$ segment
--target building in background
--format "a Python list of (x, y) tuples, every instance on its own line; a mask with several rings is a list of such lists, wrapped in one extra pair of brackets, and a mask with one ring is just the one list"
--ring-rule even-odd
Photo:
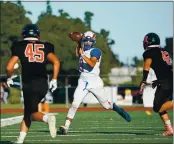
[(123, 84), (127, 82), (131, 82), (132, 80), (132, 76), (137, 76), (137, 70), (141, 71), (144, 69), (142, 68), (138, 68), (129, 66), (125, 66), (123, 67), (119, 67), (113, 68), (111, 69), (111, 73), (109, 73), (109, 76), (110, 84), (114, 85)]

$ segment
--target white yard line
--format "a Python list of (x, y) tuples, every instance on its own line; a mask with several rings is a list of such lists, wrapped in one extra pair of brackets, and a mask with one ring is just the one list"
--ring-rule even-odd
[[(0, 127), (3, 127), (15, 124), (21, 123), (22, 119), (23, 119), (23, 115), (19, 115), (21, 116), (17, 116), (8, 118), (1, 119), (1, 126)], [(48, 115), (56, 115), (59, 113), (48, 113)]]
[[(114, 138), (110, 139), (104, 138), (103, 139), (101, 138), (95, 139), (97, 138), (92, 139), (91, 137), (91, 139), (87, 138), (81, 138), (73, 139), (71, 140), (84, 141), (96, 141), (105, 140), (109, 141), (113, 140), (111, 141), (115, 140), (116, 142), (116, 140), (127, 141), (133, 140), (138, 141), (142, 140), (144, 141), (148, 140), (147, 141), (151, 140), (155, 141), (153, 140), (172, 140), (172, 138), (167, 137), (163, 137), (161, 138), (116, 138), (112, 139)], [(36, 138), (37, 137), (43, 137), (43, 135), (35, 135), (37, 136), (26, 136), (31, 138), (32, 137)], [(59, 140), (56, 139), (52, 140), (46, 140), (47, 142), (49, 141), (53, 141), (51, 142), (56, 141), (68, 141), (66, 140)], [(26, 142), (29, 141), (40, 141), (44, 142), (44, 141), (40, 139), (34, 140), (34, 139), (32, 140), (25, 140)], [(64, 137), (73, 137), (71, 136), (75, 137), (79, 135), (64, 135)], [(11, 138), (9, 137), (14, 138), (12, 137), (17, 138), (17, 136), (0, 136), (3, 138), (7, 137)], [(44, 135), (45, 136), (51, 137), (50, 136), (50, 135)]]
[[(136, 139), (132, 139), (124, 138), (126, 139), (122, 138), (124, 139), (119, 138), (117, 139), (118, 138), (114, 139), (105, 139), (107, 138), (101, 139), (88, 139), (84, 138), (86, 139), (72, 139), (72, 141), (119, 141), (117, 140), (122, 141), (129, 141), (129, 142), (133, 140), (136, 141), (140, 141), (141, 140), (146, 141), (147, 139), (147, 141), (151, 140), (155, 141), (153, 140), (160, 140), (165, 141), (170, 139), (167, 138), (151, 138), (143, 139), (145, 138)], [(53, 140), (46, 140), (45, 142), (54, 142), (59, 141), (63, 142), (68, 141), (70, 140), (61, 140), (55, 139)], [(43, 140), (25, 140), (25, 142), (40, 142), (44, 143), (44, 142)]]
[[(69, 131), (69, 134), (67, 135), (60, 135), (58, 134), (57, 136), (67, 137), (71, 137), (74, 136), (72, 137), (78, 136), (76, 137), (81, 136), (94, 136), (94, 133), (96, 137), (97, 136), (104, 136), (108, 135), (121, 136), (134, 136), (138, 134), (132, 134), (132, 133), (130, 134), (126, 133), (122, 132), (124, 133), (120, 133), (114, 132), (116, 133), (110, 132), (112, 133), (107, 132), (109, 133), (106, 133), (102, 132), (104, 133), (99, 133), (95, 132), (95, 134), (93, 131)], [(30, 135), (26, 137), (38, 137), (49, 136), (51, 135), (42, 135), (46, 133), (44, 132), (37, 132), (39, 131), (35, 132), (34, 132), (30, 131), (30, 134), (34, 134), (33, 136), (32, 135), (30, 136)], [(20, 132), (3, 132), (3, 136), (2, 134), (1, 137), (17, 137), (15, 136), (10, 136), (7, 134), (17, 134)], [(72, 134), (70, 133), (75, 133), (77, 132), (84, 133), (82, 134)], [(160, 134), (151, 134), (155, 136), (160, 136)], [(38, 133), (41, 135), (34, 135), (36, 134), (34, 133), (38, 134)], [(137, 139), (143, 139), (141, 138), (134, 138)], [(146, 139), (150, 139), (148, 138), (143, 138)], [(164, 136), (162, 139), (165, 138)], [(93, 133), (90, 133), (91, 132)]]
[(19, 116), (18, 116), (7, 118), (1, 119), (1, 127), (4, 127), (10, 125), (17, 124), (21, 122), (23, 118), (23, 115)]

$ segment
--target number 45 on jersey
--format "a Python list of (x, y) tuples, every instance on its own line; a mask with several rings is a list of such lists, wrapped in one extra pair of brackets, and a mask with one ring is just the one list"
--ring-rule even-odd
[(41, 50), (44, 49), (44, 44), (35, 44), (29, 43), (31, 44), (27, 44), (25, 51), (25, 56), (28, 57), (28, 61), (31, 62), (35, 62), (42, 63), (44, 60), (44, 51)]

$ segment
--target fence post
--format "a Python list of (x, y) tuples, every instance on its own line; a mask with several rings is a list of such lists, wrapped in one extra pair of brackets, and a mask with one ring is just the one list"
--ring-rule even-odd
[(68, 83), (68, 77), (69, 76), (65, 77), (65, 96), (66, 108), (70, 107), (69, 106), (69, 99), (68, 94), (69, 96), (68, 91), (69, 86)]

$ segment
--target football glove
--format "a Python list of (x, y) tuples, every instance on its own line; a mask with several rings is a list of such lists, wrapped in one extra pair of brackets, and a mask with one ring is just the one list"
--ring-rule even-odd
[(157, 85), (157, 87), (161, 85), (160, 81), (156, 80), (154, 80), (151, 85), (151, 87), (154, 89)]
[(57, 79), (52, 79), (49, 84), (49, 88), (52, 93), (57, 89)]
[(142, 81), (140, 85), (140, 91), (141, 93), (146, 86), (148, 84), (144, 81)]

